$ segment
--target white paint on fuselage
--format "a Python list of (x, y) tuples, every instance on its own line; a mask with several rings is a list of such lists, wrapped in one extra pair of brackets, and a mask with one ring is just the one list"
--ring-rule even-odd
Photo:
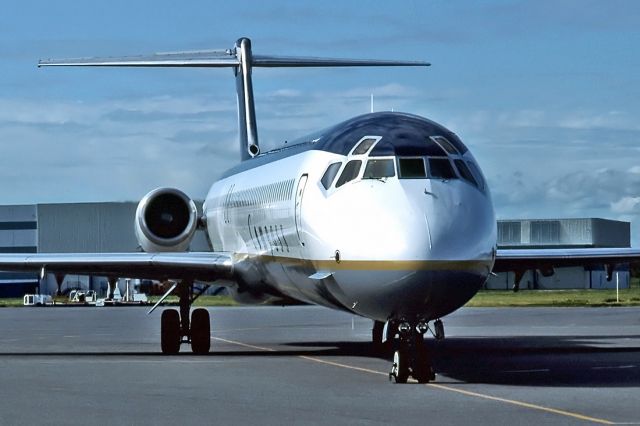
[[(489, 191), (482, 192), (462, 179), (399, 179), (398, 175), (382, 180), (361, 178), (367, 161), (365, 155), (358, 178), (338, 188), (325, 189), (320, 181), (328, 165), (337, 161), (345, 162), (353, 158), (317, 150), (310, 150), (241, 172), (216, 182), (209, 192), (204, 206), (209, 236), (215, 250), (235, 253), (239, 261), (252, 266), (237, 269), (256, 271), (241, 278), (245, 285), (266, 285), (292, 298), (326, 306), (343, 308), (380, 321), (402, 313), (403, 306), (410, 306), (408, 314), (435, 316), (444, 315), (465, 303), (483, 283), (492, 267), (496, 236), (496, 223)], [(323, 281), (308, 278), (318, 271), (329, 273)], [(296, 193), (302, 175), (307, 177), (302, 196)], [(296, 197), (302, 203), (296, 219)], [(473, 271), (465, 270), (468, 262), (474, 263)], [(442, 261), (451, 265), (451, 270), (442, 267)], [(441, 262), (430, 272), (430, 264)], [(440, 310), (435, 304), (447, 307)], [(474, 281), (466, 284), (459, 280)], [(472, 160), (471, 153), (464, 156)]]

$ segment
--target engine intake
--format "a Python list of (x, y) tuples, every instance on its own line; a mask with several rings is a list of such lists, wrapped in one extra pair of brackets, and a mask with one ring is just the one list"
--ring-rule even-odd
[(135, 231), (138, 242), (145, 252), (187, 251), (197, 228), (197, 209), (195, 203), (183, 192), (173, 188), (158, 188), (147, 194), (139, 203), (136, 211), (135, 224)]

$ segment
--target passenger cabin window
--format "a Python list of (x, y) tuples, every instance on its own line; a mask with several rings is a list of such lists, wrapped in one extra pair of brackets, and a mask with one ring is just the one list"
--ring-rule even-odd
[(335, 178), (342, 164), (341, 162), (337, 162), (329, 165), (322, 178), (321, 181), (322, 184), (325, 189), (329, 189)]
[(444, 158), (429, 158), (428, 160), (429, 162), (430, 176), (434, 178), (447, 179), (453, 179), (457, 177), (448, 159)]
[(423, 158), (399, 158), (398, 162), (399, 166), (399, 172), (400, 178), (410, 179), (413, 178), (426, 178), (426, 172)]
[(371, 147), (376, 141), (377, 140), (372, 138), (368, 138), (363, 140), (362, 140), (354, 150), (352, 154), (353, 155), (362, 155), (369, 151)]
[(361, 167), (362, 161), (360, 160), (350, 160), (345, 166), (343, 171), (341, 175), (336, 183), (336, 188), (338, 188), (357, 177)]
[(459, 155), (460, 154), (456, 147), (444, 137), (442, 136), (431, 136), (430, 138), (439, 145), (449, 154), (455, 155)]
[(384, 178), (396, 176), (395, 175), (394, 161), (391, 159), (370, 159), (367, 163), (366, 167), (364, 172), (363, 179), (379, 179)]

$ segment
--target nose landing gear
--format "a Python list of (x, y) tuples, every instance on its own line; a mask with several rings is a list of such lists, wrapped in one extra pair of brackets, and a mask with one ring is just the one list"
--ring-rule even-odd
[(420, 383), (426, 383), (435, 380), (435, 374), (432, 367), (431, 358), (428, 349), (425, 345), (423, 335), (428, 329), (426, 322), (422, 321), (415, 321), (411, 322), (403, 320), (397, 325), (397, 339), (394, 353), (392, 369), (389, 375), (389, 381), (393, 380), (397, 383), (406, 383), (410, 375)]

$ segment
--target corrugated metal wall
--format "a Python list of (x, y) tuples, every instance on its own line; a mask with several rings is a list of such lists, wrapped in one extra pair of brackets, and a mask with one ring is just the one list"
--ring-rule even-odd
[[(137, 206), (137, 202), (128, 202), (116, 203), (105, 203), (51, 204), (38, 204), (38, 251), (45, 253), (85, 252), (89, 253), (120, 252), (133, 252), (138, 251), (138, 243), (135, 237), (134, 228), (135, 211)], [(205, 251), (209, 249), (203, 232), (198, 231), (191, 245), (191, 251)], [(197, 203), (200, 211), (201, 203)]]
[(135, 252), (138, 245), (133, 231), (133, 227), (136, 203), (95, 203), (73, 204), (38, 204), (38, 238), (39, 242), (38, 251), (43, 253), (88, 252)]
[(34, 205), (16, 205), (14, 206), (0, 206), (0, 253), (8, 253), (35, 252), (38, 244), (37, 237), (37, 207)]
[(502, 248), (545, 248), (561, 247), (565, 248), (574, 247), (630, 247), (630, 224), (626, 222), (594, 218), (579, 218), (577, 219), (546, 219), (524, 220), (504, 220), (498, 221), (498, 246)]
[[(35, 253), (37, 249), (37, 208), (33, 205), (15, 205), (13, 206), (0, 206), (0, 253)], [(38, 283), (38, 275), (31, 273), (9, 272), (0, 272), (0, 297), (20, 297), (26, 292), (33, 292)]]

